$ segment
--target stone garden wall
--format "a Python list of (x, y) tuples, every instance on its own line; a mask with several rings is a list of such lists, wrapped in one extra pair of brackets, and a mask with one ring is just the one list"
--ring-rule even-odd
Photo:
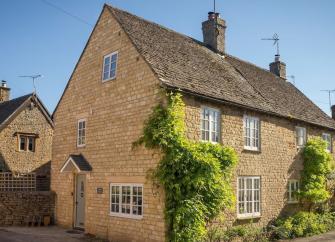
[(50, 219), (52, 223), (54, 217), (55, 199), (55, 192), (46, 191), (44, 192), (0, 192), (0, 226), (25, 225), (30, 226), (41, 225)]

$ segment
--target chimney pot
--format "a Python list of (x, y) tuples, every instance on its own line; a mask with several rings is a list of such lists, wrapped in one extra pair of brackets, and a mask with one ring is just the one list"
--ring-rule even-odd
[(7, 87), (7, 82), (4, 80), (1, 81), (0, 92), (0, 103), (6, 101), (10, 100), (9, 99), (10, 93), (10, 88)]
[(215, 51), (220, 53), (224, 53), (225, 51), (225, 35), (226, 25), (225, 20), (224, 20), (220, 18), (220, 14), (215, 12), (208, 12), (208, 20), (203, 22), (202, 25), (203, 36), (204, 40), (204, 44)]
[(1, 81), (1, 86), (3, 87), (7, 87), (7, 82), (4, 80)]
[(335, 106), (334, 104), (331, 108), (332, 113), (332, 117), (335, 121)]

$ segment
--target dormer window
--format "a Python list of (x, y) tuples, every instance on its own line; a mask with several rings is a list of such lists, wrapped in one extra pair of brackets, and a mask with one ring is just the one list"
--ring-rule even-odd
[(104, 57), (103, 68), (102, 80), (103, 82), (115, 79), (116, 78), (117, 68), (118, 52), (114, 52)]

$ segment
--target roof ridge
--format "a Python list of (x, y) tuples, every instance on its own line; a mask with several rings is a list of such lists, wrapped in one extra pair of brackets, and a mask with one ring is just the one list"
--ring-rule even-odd
[(27, 94), (22, 96), (16, 97), (16, 98), (1, 102), (0, 105), (6, 104), (13, 101), (17, 101), (17, 100), (22, 98), (27, 97), (33, 96), (33, 93), (29, 93), (31, 94)]
[(266, 72), (273, 75), (275, 78), (280, 79), (285, 81), (287, 80), (283, 78), (276, 75), (269, 70), (264, 68), (265, 67), (261, 67), (249, 61), (247, 61), (238, 57), (234, 56), (230, 54), (226, 53), (227, 57), (229, 57), (245, 63), (253, 66), (254, 67)]
[[(202, 42), (192, 37), (182, 33), (176, 31), (172, 29), (162, 25), (155, 22), (151, 21), (139, 16), (124, 10), (113, 6), (111, 4), (105, 3), (106, 6), (113, 11), (115, 10), (118, 11), (125, 13), (129, 15), (137, 18), (149, 24), (155, 25), (156, 26), (160, 28), (170, 32), (178, 35), (185, 38), (193, 41), (202, 46), (206, 47)], [(215, 52), (213, 51), (213, 53), (217, 53)]]
[(253, 66), (264, 71), (268, 72), (268, 73), (273, 75), (278, 79), (284, 80), (287, 84), (291, 85), (292, 89), (293, 87), (295, 91), (298, 92), (304, 96), (308, 101), (314, 105), (321, 111), (325, 114), (331, 119), (332, 119), (329, 115), (322, 110), (318, 105), (315, 105), (313, 101), (304, 94), (301, 90), (291, 83), (287, 81), (285, 79), (274, 74), (270, 71), (261, 67), (260, 67), (253, 63), (239, 58), (235, 56), (233, 56), (229, 54), (226, 55), (229, 57), (245, 63), (249, 65)]
[[(131, 16), (135, 17), (149, 24), (152, 24), (160, 28), (168, 31), (178, 35), (186, 38), (193, 41), (197, 44), (203, 47), (205, 47), (209, 50), (213, 52), (215, 54), (219, 54), (211, 49), (206, 47), (203, 42), (185, 34), (181, 33), (162, 25), (155, 22), (151, 21), (139, 16), (119, 8), (112, 6), (111, 4), (105, 3), (105, 5), (113, 11), (114, 10), (122, 12), (130, 15)], [(268, 70), (253, 63), (227, 53), (223, 53), (225, 54), (222, 56), (227, 56), (233, 58), (251, 65), (257, 68), (269, 73), (273, 75), (277, 78), (279, 78), (282, 80), (286, 80), (286, 79), (279, 77)]]

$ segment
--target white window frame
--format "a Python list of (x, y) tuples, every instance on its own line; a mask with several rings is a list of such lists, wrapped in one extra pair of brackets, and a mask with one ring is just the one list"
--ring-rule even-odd
[[(260, 151), (261, 143), (261, 123), (259, 118), (257, 117), (246, 115), (244, 115), (243, 118), (243, 135), (244, 149), (247, 150), (256, 151)], [(254, 133), (257, 129), (257, 138), (256, 135), (251, 136), (251, 131), (249, 131), (249, 138), (247, 135), (247, 123), (249, 120), (254, 122), (258, 124), (258, 129), (254, 128)], [(257, 140), (257, 146), (252, 145), (252, 144), (254, 140)], [(250, 139), (250, 145), (247, 144), (246, 139)], [(250, 126), (249, 129), (251, 130)]]
[[(238, 219), (242, 219), (257, 218), (261, 216), (261, 192), (262, 188), (261, 181), (261, 177), (259, 176), (238, 176), (237, 179), (237, 217)], [(252, 181), (251, 195), (252, 199), (251, 201), (252, 205), (252, 212), (250, 213), (240, 213), (239, 208), (239, 204), (243, 202), (245, 210), (247, 206), (247, 179), (251, 179)], [(254, 183), (255, 180), (258, 180), (259, 184), (259, 188), (255, 190)], [(243, 200), (244, 201), (240, 202), (239, 198), (239, 194), (240, 190), (243, 194)], [(259, 211), (255, 213), (255, 206), (256, 202), (260, 203), (259, 204)], [(241, 191), (240, 186), (240, 179), (243, 179), (243, 188)], [(259, 201), (255, 201), (255, 195), (257, 190), (258, 192), (258, 200)]]
[[(119, 54), (118, 51), (116, 51), (104, 56), (103, 60), (102, 69), (102, 82), (105, 82), (116, 79), (117, 74), (117, 70)], [(105, 67), (105, 60), (108, 58), (110, 58), (109, 69), (108, 74), (108, 78), (106, 79), (104, 79)], [(115, 68), (115, 75), (111, 77), (110, 77), (112, 61), (112, 56), (113, 56), (116, 55)]]
[[(130, 183), (132, 184), (124, 183), (110, 183), (110, 199), (109, 197), (110, 203), (109, 209), (110, 213), (110, 216), (122, 217), (126, 218), (137, 219), (141, 219), (143, 218), (144, 210), (144, 189), (143, 184), (136, 184)], [(134, 215), (133, 212), (133, 207), (136, 206), (140, 206), (138, 205), (134, 205), (133, 202), (133, 187), (141, 187), (142, 189), (142, 197), (141, 195), (142, 201), (142, 206), (141, 204), (142, 214), (140, 215)], [(130, 187), (130, 192), (131, 190), (130, 197), (130, 214), (122, 213), (122, 187)], [(112, 212), (112, 187), (114, 186), (118, 186), (119, 188), (120, 193), (119, 194), (119, 212)]]
[[(200, 115), (200, 140), (204, 142), (210, 142), (216, 144), (216, 143), (220, 143), (221, 133), (221, 114), (220, 110), (212, 108), (206, 106), (202, 106), (201, 108)], [(203, 125), (202, 125), (204, 120), (203, 117), (203, 112), (207, 111), (206, 110), (209, 112), (209, 120), (208, 118), (209, 125), (209, 129), (207, 130), (203, 129)], [(203, 131), (208, 132), (208, 140), (204, 139), (202, 139), (202, 133)], [(213, 132), (217, 133), (218, 141), (213, 141)], [(214, 132), (215, 122), (217, 125), (217, 130), (215, 131)], [(217, 120), (214, 119), (214, 114), (216, 113), (217, 115)]]
[[(87, 127), (87, 119), (79, 119), (77, 122), (77, 147), (85, 147), (86, 145)], [(85, 135), (83, 136), (84, 138), (84, 143), (79, 143), (80, 137), (80, 133), (79, 124), (81, 123), (84, 122), (85, 124), (85, 129), (84, 127)]]
[[(302, 148), (306, 145), (307, 139), (307, 129), (305, 127), (297, 126), (295, 128), (295, 134), (296, 142), (295, 140), (296, 146), (298, 149), (300, 148)], [(304, 131), (303, 136), (303, 144), (301, 145), (299, 144), (298, 139), (301, 136), (298, 136), (299, 130), (303, 130)]]
[(330, 153), (332, 153), (333, 146), (332, 143), (332, 135), (329, 133), (323, 133), (322, 135), (322, 139), (327, 142), (327, 146), (326, 151)]
[[(289, 179), (288, 182), (288, 195), (287, 202), (290, 203), (298, 203), (298, 199), (296, 198), (295, 200), (293, 197), (293, 192), (298, 192), (300, 189), (300, 181), (296, 179)], [(295, 187), (295, 190), (290, 189), (292, 188), (291, 185), (291, 184), (293, 183)]]

